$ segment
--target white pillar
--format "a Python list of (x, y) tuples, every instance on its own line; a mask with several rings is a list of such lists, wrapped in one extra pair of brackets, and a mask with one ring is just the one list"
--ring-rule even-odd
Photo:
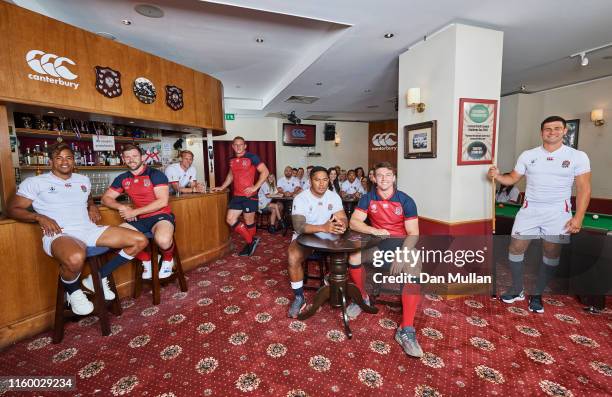
[[(420, 216), (436, 221), (428, 225), (421, 219), (421, 230), (443, 233), (445, 227), (450, 234), (454, 225), (473, 222), (484, 224), (486, 219), (491, 219), (491, 187), (485, 176), (488, 165), (457, 166), (459, 119), (459, 98), (469, 98), (497, 100), (498, 123), (503, 47), (503, 32), (460, 24), (452, 24), (400, 55), (399, 61), (398, 148), (398, 187), (415, 199)], [(429, 159), (404, 159), (404, 126), (437, 119), (437, 157)], [(406, 94), (409, 88), (420, 87), (421, 101), (427, 106), (422, 114), (406, 106)], [(435, 224), (443, 226), (437, 230)]]

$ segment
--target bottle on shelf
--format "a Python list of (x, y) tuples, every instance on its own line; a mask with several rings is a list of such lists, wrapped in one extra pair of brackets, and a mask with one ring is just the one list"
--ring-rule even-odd
[(31, 165), (32, 165), (32, 155), (29, 147), (27, 147), (24, 156), (24, 165), (28, 166)]
[(47, 165), (49, 161), (49, 149), (47, 141), (44, 141), (42, 155), (42, 162), (39, 162), (39, 164), (43, 165)]
[(101, 152), (97, 152), (97, 165), (103, 166), (106, 165), (106, 157), (105, 152), (99, 151)]
[(44, 157), (41, 150), (40, 145), (36, 144), (34, 150), (34, 159), (35, 157), (34, 165), (45, 165), (44, 161)]
[(73, 147), (74, 159), (75, 163), (77, 166), (82, 165), (81, 153), (79, 148), (78, 145), (73, 143)]

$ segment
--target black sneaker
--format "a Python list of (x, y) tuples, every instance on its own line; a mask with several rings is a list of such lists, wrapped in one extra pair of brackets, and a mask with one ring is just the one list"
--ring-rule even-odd
[(277, 231), (276, 227), (274, 226), (269, 226), (268, 228), (268, 232), (271, 234), (275, 234)]
[(538, 295), (534, 296), (530, 296), (529, 303), (528, 307), (530, 311), (538, 313), (544, 313), (544, 310), (542, 302), (542, 297)]
[(252, 256), (253, 255), (260, 240), (260, 238), (258, 237), (254, 237), (249, 249), (248, 256)]
[(239, 253), (238, 255), (241, 256), (249, 256), (249, 254), (251, 251), (251, 244), (249, 244), (247, 243)]
[(521, 293), (516, 294), (510, 291), (500, 296), (500, 299), (505, 303), (509, 303), (507, 304), (513, 303), (516, 301), (521, 301), (525, 300), (524, 291), (519, 292)]

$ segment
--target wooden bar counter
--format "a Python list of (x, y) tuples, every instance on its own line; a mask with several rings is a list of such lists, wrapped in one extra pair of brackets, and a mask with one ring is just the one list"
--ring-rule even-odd
[[(43, 252), (41, 242), (41, 230), (37, 224), (23, 223), (4, 218), (0, 220), (0, 298), (0, 348), (17, 341), (44, 331), (53, 326), (53, 320), (58, 272), (58, 264)], [(180, 197), (172, 197), (170, 204), (176, 219), (175, 237), (180, 251), (183, 267), (185, 272), (199, 265), (223, 256), (229, 248), (229, 229), (225, 221), (227, 206), (227, 192), (222, 193), (184, 194)], [(130, 296), (133, 290), (134, 266), (130, 263), (118, 269), (114, 274), (120, 297)], [(100, 210), (102, 217), (100, 224), (117, 225), (123, 222), (117, 212), (101, 205)], [(142, 296), (138, 299), (150, 299), (150, 296)]]

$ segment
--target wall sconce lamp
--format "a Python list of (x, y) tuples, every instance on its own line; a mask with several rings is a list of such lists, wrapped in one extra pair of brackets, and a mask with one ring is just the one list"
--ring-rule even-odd
[(335, 139), (334, 140), (335, 146), (339, 146), (339, 145), (341, 142), (341, 138), (339, 132), (336, 131), (335, 135)]
[(603, 115), (603, 109), (595, 109), (591, 111), (591, 120), (594, 124), (596, 126), (602, 126), (606, 123), (605, 122)]
[(425, 108), (425, 104), (421, 102), (420, 93), (420, 88), (409, 88), (409, 89), (407, 93), (407, 107), (411, 107), (420, 113), (424, 112)]

